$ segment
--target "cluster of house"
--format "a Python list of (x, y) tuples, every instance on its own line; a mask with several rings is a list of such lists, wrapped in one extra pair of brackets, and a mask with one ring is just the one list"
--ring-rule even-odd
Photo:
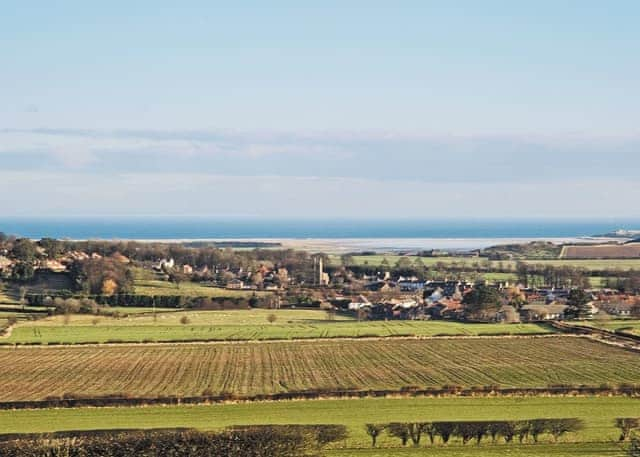
[[(474, 284), (463, 281), (422, 281), (415, 278), (401, 278), (391, 286), (390, 281), (381, 279), (367, 283), (367, 290), (373, 292), (387, 292), (397, 290), (408, 293), (402, 298), (379, 299), (373, 302), (363, 295), (359, 295), (346, 302), (338, 300), (342, 307), (372, 319), (440, 319), (463, 320), (465, 315), (463, 297), (473, 289)], [(517, 308), (510, 305), (503, 305), (493, 318), (495, 321), (512, 323), (562, 320), (567, 317), (568, 306), (566, 302), (571, 289), (554, 289), (518, 289), (527, 303)], [(592, 300), (586, 306), (589, 315), (593, 316), (601, 312), (614, 317), (631, 317), (634, 306), (638, 307), (638, 297), (620, 294), (605, 290), (591, 296)], [(501, 289), (510, 287), (508, 283), (492, 285)]]
[(152, 267), (158, 272), (165, 272), (177, 269), (186, 275), (193, 276), (204, 282), (213, 278), (222, 278), (222, 284), (218, 283), (214, 285), (225, 285), (228, 289), (243, 290), (254, 290), (258, 289), (267, 290), (278, 290), (290, 283), (289, 271), (283, 267), (270, 267), (264, 264), (252, 271), (241, 267), (234, 268), (227, 266), (215, 266), (211, 269), (205, 265), (199, 268), (196, 268), (188, 264), (178, 266), (173, 259), (162, 259)]
[[(45, 250), (39, 246), (35, 248), (40, 256), (39, 260), (35, 261), (33, 266), (35, 270), (47, 270), (58, 273), (64, 272), (68, 271), (70, 266), (77, 261), (82, 261), (90, 259), (101, 259), (104, 257), (96, 252), (89, 254), (82, 251), (71, 251), (56, 259), (47, 258)], [(18, 261), (14, 259), (11, 259), (4, 255), (0, 255), (0, 274), (9, 274)], [(117, 252), (108, 257), (124, 264), (130, 263), (130, 259), (120, 253)]]

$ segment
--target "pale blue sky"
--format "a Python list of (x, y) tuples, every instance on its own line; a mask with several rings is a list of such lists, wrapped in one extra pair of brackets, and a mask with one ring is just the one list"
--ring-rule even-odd
[(168, 2), (4, 1), (0, 17), (0, 204), (6, 214), (170, 214), (319, 216), (324, 217), (365, 216), (382, 205), (389, 217), (416, 216), (416, 200), (442, 216), (543, 216), (547, 217), (640, 216), (633, 202), (639, 200), (640, 120), (640, 1), (375, 1), (305, 2)]

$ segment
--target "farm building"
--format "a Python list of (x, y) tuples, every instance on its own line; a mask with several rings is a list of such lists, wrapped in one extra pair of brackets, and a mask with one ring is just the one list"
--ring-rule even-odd
[(522, 321), (537, 321), (560, 320), (565, 317), (565, 313), (568, 307), (567, 305), (557, 304), (538, 305), (537, 303), (523, 306), (520, 310), (520, 317)]

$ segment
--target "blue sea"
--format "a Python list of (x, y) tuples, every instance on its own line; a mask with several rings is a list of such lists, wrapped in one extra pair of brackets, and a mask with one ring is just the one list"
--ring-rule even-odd
[(572, 220), (478, 220), (474, 219), (436, 220), (423, 219), (365, 220), (348, 220), (344, 219), (328, 220), (260, 219), (234, 219), (195, 217), (161, 217), (21, 218), (0, 216), (0, 232), (37, 239), (44, 237), (63, 239), (131, 239), (144, 240), (235, 239), (480, 239), (546, 239), (587, 237), (603, 234), (619, 229), (640, 229), (640, 219)]

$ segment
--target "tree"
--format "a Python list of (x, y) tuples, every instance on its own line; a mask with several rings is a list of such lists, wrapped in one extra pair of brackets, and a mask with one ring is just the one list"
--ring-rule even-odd
[(339, 441), (345, 441), (348, 437), (348, 428), (344, 425), (324, 425), (316, 427), (316, 435), (315, 439), (319, 448), (322, 448), (332, 443), (335, 443)]
[(430, 444), (433, 445), (435, 441), (435, 438), (437, 434), (437, 430), (434, 424), (432, 423), (425, 423), (423, 424), (422, 425), (422, 431), (427, 434), (429, 438)]
[(23, 286), (22, 285), (19, 289), (19, 301), (24, 311), (26, 304), (26, 299), (27, 289)]
[(33, 278), (35, 273), (34, 267), (32, 262), (19, 261), (12, 267), (11, 276), (12, 279), (18, 281), (27, 281)]
[(629, 439), (632, 431), (640, 427), (640, 419), (636, 418), (616, 418), (615, 423), (616, 427), (620, 429), (621, 432), (620, 441), (625, 441)]
[(378, 436), (384, 431), (385, 427), (385, 425), (377, 424), (367, 424), (366, 423), (365, 428), (367, 435), (371, 437), (372, 441), (372, 447), (376, 446)]
[(185, 281), (187, 280), (187, 275), (186, 275), (179, 271), (174, 269), (169, 274), (169, 280), (175, 284), (176, 284), (176, 288), (180, 289), (180, 284)]
[(53, 238), (42, 238), (38, 243), (40, 247), (44, 249), (47, 255), (50, 259), (54, 259), (58, 257), (63, 251), (63, 244), (59, 241)]
[(350, 254), (345, 254), (341, 256), (341, 262), (344, 267), (349, 267), (355, 264), (355, 262), (354, 257)]
[(573, 419), (559, 419), (551, 420), (548, 424), (548, 430), (554, 438), (554, 442), (557, 442), (558, 438), (559, 438), (566, 433), (570, 432), (574, 432), (578, 431), (583, 428), (583, 423), (578, 419), (571, 418)]
[(591, 308), (589, 305), (590, 301), (590, 296), (582, 289), (572, 289), (567, 300), (567, 306), (569, 307), (567, 311), (568, 316), (572, 318), (583, 319), (591, 317)]
[(411, 440), (413, 442), (414, 446), (418, 447), (420, 443), (422, 434), (423, 432), (428, 434), (430, 438), (432, 445), (435, 438), (435, 431), (433, 428), (432, 424), (419, 422), (420, 423), (416, 423), (408, 424), (409, 431)]
[(523, 262), (518, 262), (516, 265), (516, 271), (517, 279), (520, 284), (524, 285), (525, 289), (529, 287), (529, 282), (530, 270), (529, 265)]
[(530, 422), (526, 421), (519, 421), (515, 423), (515, 427), (514, 432), (516, 433), (514, 434), (518, 436), (519, 443), (521, 443), (522, 444), (529, 434), (531, 429)]
[(103, 282), (101, 290), (101, 294), (109, 296), (114, 295), (118, 288), (118, 285), (115, 280), (110, 278), (106, 278)]
[(411, 260), (407, 257), (405, 256), (401, 256), (397, 261), (395, 265), (395, 268), (399, 270), (409, 270), (412, 268), (412, 264)]
[(529, 433), (533, 439), (535, 444), (537, 443), (540, 435), (548, 431), (549, 425), (548, 421), (545, 419), (535, 419), (530, 421), (529, 422)]
[(16, 240), (11, 251), (12, 256), (17, 260), (23, 262), (29, 263), (33, 263), (37, 255), (36, 246), (34, 242), (29, 239), (25, 238), (21, 238)]
[(264, 282), (264, 279), (262, 273), (258, 272), (255, 273), (251, 275), (251, 281), (253, 285), (258, 286), (262, 286)]
[(447, 444), (454, 433), (456, 433), (457, 428), (457, 424), (453, 422), (438, 422), (433, 424), (437, 434), (441, 437), (443, 444)]
[[(117, 287), (112, 293), (126, 293), (133, 290), (133, 275), (131, 270), (125, 265), (112, 259), (106, 258), (101, 259), (91, 259), (81, 262), (75, 262), (70, 269), (70, 275), (77, 287), (87, 293), (97, 295), (102, 293), (107, 280), (111, 280), (116, 283)], [(110, 289), (111, 285), (109, 281), (107, 289)]]
[(387, 425), (387, 432), (390, 436), (398, 438), (401, 440), (403, 446), (406, 446), (411, 436), (411, 424), (403, 423), (391, 423)]
[(499, 291), (485, 285), (478, 285), (470, 292), (465, 295), (462, 301), (464, 308), (465, 314), (468, 318), (475, 319), (487, 319), (493, 317), (497, 312), (502, 304), (503, 299)]

